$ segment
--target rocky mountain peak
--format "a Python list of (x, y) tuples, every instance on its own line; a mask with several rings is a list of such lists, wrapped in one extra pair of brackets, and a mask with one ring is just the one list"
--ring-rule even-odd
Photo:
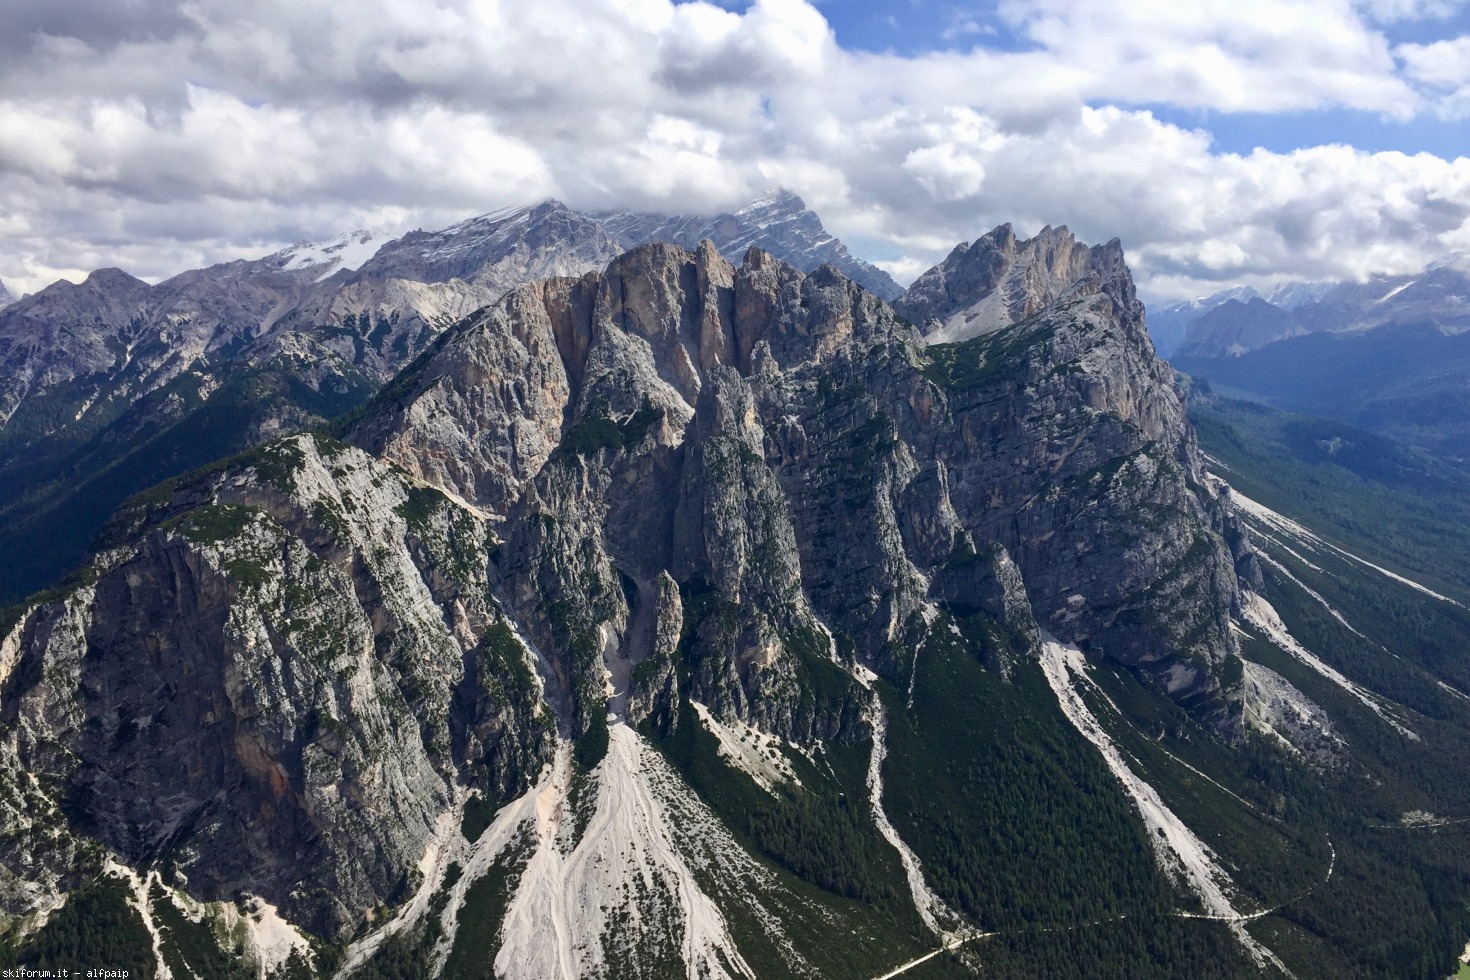
[(1122, 301), (1132, 303), (1134, 288), (1125, 263), (1121, 243), (1116, 239), (1097, 247), (1080, 244), (1066, 226), (1046, 226), (1033, 239), (1019, 240), (1010, 224), (1003, 224), (968, 245), (960, 243), (942, 263), (921, 275), (894, 305), (897, 311), (919, 325), (931, 343), (959, 342), (1020, 321), (1068, 294), (1083, 295), (1113, 287)]
[[(815, 213), (810, 211), (801, 197), (794, 192), (783, 188), (778, 188), (770, 191), (734, 212), (735, 217), (755, 226), (768, 228), (776, 224), (805, 220), (808, 215), (815, 217)], [(824, 230), (818, 234), (825, 234)]]
[(708, 238), (727, 259), (737, 263), (753, 244), (807, 273), (823, 264), (832, 264), (847, 277), (883, 299), (892, 300), (903, 291), (884, 271), (852, 256), (845, 245), (826, 230), (817, 214), (806, 207), (802, 197), (786, 189), (776, 189), (734, 212), (712, 216), (670, 215), (624, 211), (595, 212), (590, 216), (601, 223), (625, 248), (651, 241), (665, 241), (691, 248)]
[(109, 267), (96, 270), (89, 274), (80, 287), (96, 292), (106, 292), (121, 295), (135, 295), (145, 292), (150, 288), (148, 283), (116, 267)]
[(0, 306), (8, 305), (16, 299), (1, 280), (0, 282)]
[(600, 225), (553, 199), (530, 207), (510, 208), (473, 217), (437, 232), (413, 232), (385, 246), (361, 269), (360, 277), (391, 278), (432, 283), (458, 279), (503, 291), (522, 282), (558, 275), (576, 275), (603, 266), (622, 250)]
[[(746, 376), (765, 370), (790, 371), (839, 357), (855, 343), (869, 344), (888, 338), (918, 346), (922, 341), (879, 300), (829, 266), (806, 274), (751, 246), (736, 267), (707, 239), (692, 250), (660, 241), (642, 245), (612, 260), (602, 272), (536, 283), (512, 291), (445, 340), (434, 355), (394, 383), (415, 409), (380, 413), (354, 437), (428, 481), (499, 513), (519, 498), (561, 442), (567, 425), (604, 412), (631, 418), (646, 404), (664, 417), (675, 442), (713, 372), (723, 368)], [(482, 388), (487, 377), (522, 377), (527, 384), (496, 387), (488, 399)], [(459, 419), (454, 427), (428, 423), (443, 413)]]
[[(75, 323), (112, 325), (125, 324), (138, 313), (154, 287), (116, 267), (95, 270), (81, 283), (59, 280), (30, 296), (7, 307), (5, 324), (0, 325), (0, 335), (16, 331), (24, 333), (22, 322), (54, 322), (58, 329)], [(64, 350), (53, 350), (52, 355), (64, 354)]]

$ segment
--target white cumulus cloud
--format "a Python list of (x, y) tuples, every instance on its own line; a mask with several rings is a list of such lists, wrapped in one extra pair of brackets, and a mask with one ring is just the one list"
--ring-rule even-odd
[(574, 206), (710, 211), (736, 206), (777, 184), (798, 191), (838, 235), (867, 245), (902, 280), (1004, 220), (1027, 232), (1063, 222), (1089, 241), (1120, 236), (1146, 290), (1163, 297), (1265, 276), (1329, 277), (1413, 269), (1453, 248), (1470, 248), (1470, 162), (1338, 146), (1242, 156), (1221, 151), (1206, 130), (1166, 123), (1154, 109), (1256, 113), (1352, 110), (1390, 119), (1466, 115), (1466, 37), (1392, 46), (1384, 25), (1449, 17), (1464, 0), (1237, 0), (1229, 5), (1150, 0), (1002, 0), (998, 14), (1022, 49), (1004, 50), (979, 22), (960, 32), (966, 48), (907, 55), (845, 51), (820, 8), (802, 0), (757, 0), (739, 13), (713, 3), (642, 0), (362, 0), (350, 5), (317, 0), (11, 1), (0, 58), (0, 280), (26, 291), (109, 264), (152, 278), (358, 227), (439, 227), (478, 211), (555, 196)]

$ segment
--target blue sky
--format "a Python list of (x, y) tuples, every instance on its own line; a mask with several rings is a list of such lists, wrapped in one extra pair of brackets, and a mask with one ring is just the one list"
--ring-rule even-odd
[(8, 0), (0, 48), (0, 279), (21, 292), (112, 265), (151, 279), (360, 227), (389, 232), (441, 226), (497, 207), (557, 197), (576, 207), (717, 213), (780, 185), (796, 191), (851, 248), (907, 282), (953, 248), (1007, 221), (1023, 234), (1064, 223), (1086, 242), (1121, 238), (1143, 293), (1153, 301), (1201, 294), (1229, 286), (1413, 271), (1449, 254), (1470, 252), (1470, 0), (1008, 0), (971, 4), (940, 0), (538, 0), (255, 0), (70, 0)]
[[(1331, 143), (1343, 143), (1371, 151), (1425, 152), (1448, 158), (1470, 153), (1470, 128), (1464, 119), (1447, 119), (1421, 114), (1402, 120), (1378, 112), (1333, 108), (1283, 113), (1211, 111), (1207, 109), (1177, 109), (1166, 102), (1144, 102), (1137, 105), (1172, 125), (1208, 130), (1218, 151), (1245, 154), (1259, 147), (1278, 153)], [(998, 12), (996, 3), (956, 3), (945, 0), (901, 0), (897, 3), (874, 0), (824, 0), (817, 4), (832, 28), (839, 44), (850, 49), (912, 56), (939, 51), (967, 51), (975, 48), (1016, 52), (1038, 47)], [(1438, 16), (1377, 24), (1390, 45), (1426, 43), (1470, 34), (1470, 9), (1463, 7)], [(746, 10), (751, 3), (733, 2), (721, 4), (731, 10)]]

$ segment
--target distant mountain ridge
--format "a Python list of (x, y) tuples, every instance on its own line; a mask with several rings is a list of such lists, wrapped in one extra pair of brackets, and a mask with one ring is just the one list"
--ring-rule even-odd
[[(1286, 284), (1264, 296), (1247, 289), (1218, 295), (1198, 304), (1198, 311), (1188, 324), (1176, 352), (1182, 356), (1205, 357), (1242, 354), (1277, 341), (1314, 332), (1355, 333), (1378, 328), (1428, 323), (1449, 334), (1470, 330), (1470, 262), (1463, 258), (1433, 264), (1417, 275), (1379, 275), (1362, 282)], [(1161, 310), (1165, 316), (1180, 306)], [(1160, 314), (1154, 314), (1150, 321), (1157, 322)]]
[(603, 266), (622, 250), (600, 225), (552, 201), (471, 219), (437, 233), (414, 232), (389, 242), (359, 231), (323, 243), (296, 245), (255, 260), (241, 260), (182, 273), (154, 286), (116, 269), (98, 270), (80, 284), (61, 281), (0, 310), (0, 505), (5, 540), (19, 557), (0, 572), (0, 598), (31, 592), (77, 559), (112, 508), (130, 493), (281, 433), (310, 427), (361, 404), (446, 328), (522, 282), (552, 276), (576, 276)]
[(778, 191), (733, 214), (712, 219), (607, 213), (596, 219), (554, 200), (482, 214), (437, 231), (414, 231), (397, 238), (356, 230), (319, 243), (300, 243), (254, 260), (240, 260), (182, 273), (153, 286), (118, 269), (97, 270), (82, 283), (58, 282), (0, 309), (0, 526), (0, 541), (24, 556), (0, 571), (0, 601), (30, 592), (76, 561), (111, 509), (131, 492), (279, 434), (307, 428), (361, 404), (448, 327), (524, 283), (603, 270), (632, 238), (708, 236), (737, 261), (755, 244), (809, 272), (828, 262), (875, 285), (886, 296), (899, 291), (887, 274), (853, 258), (797, 195)]
[(892, 302), (905, 291), (885, 271), (851, 255), (846, 246), (826, 231), (816, 213), (807, 208), (803, 200), (793, 192), (781, 188), (734, 212), (711, 217), (615, 211), (592, 212), (591, 217), (603, 224), (625, 248), (653, 241), (664, 241), (694, 249), (702, 239), (712, 240), (724, 258), (739, 263), (748, 247), (756, 246), (806, 273), (828, 263), (873, 294)]
[(1149, 331), (1161, 356), (1170, 357), (1180, 346), (1190, 323), (1232, 300), (1244, 303), (1259, 299), (1278, 307), (1293, 309), (1316, 301), (1339, 284), (1334, 281), (1286, 281), (1262, 292), (1251, 286), (1234, 287), (1204, 297), (1152, 307), (1148, 315)]
[(1463, 258), (1433, 264), (1417, 275), (1378, 276), (1361, 283), (1337, 283), (1312, 301), (1293, 306), (1256, 297), (1228, 299), (1191, 321), (1182, 343), (1170, 358), (1175, 366), (1191, 375), (1280, 408), (1339, 420), (1451, 459), (1470, 458), (1470, 263)]

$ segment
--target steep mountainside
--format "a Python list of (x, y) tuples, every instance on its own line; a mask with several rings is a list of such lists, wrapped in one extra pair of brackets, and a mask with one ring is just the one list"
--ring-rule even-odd
[(15, 301), (15, 297), (11, 294), (3, 282), (0, 282), (0, 308)]
[[(734, 266), (714, 246), (643, 245), (590, 274), (526, 283), (438, 336), (368, 403), (321, 434), (285, 437), (135, 496), (110, 522), (101, 550), (61, 589), (15, 609), (0, 626), (0, 962), (46, 969), (100, 948), (135, 975), (620, 977), (1027, 977), (1442, 976), (1470, 924), (1458, 815), (1470, 810), (1470, 690), (1454, 640), (1462, 599), (1391, 574), (1283, 519), (1206, 470), (1171, 371), (1154, 356), (1119, 245), (1087, 248), (1056, 232), (1041, 246), (996, 232), (962, 252), (992, 283), (939, 269), (965, 307), (929, 306), (935, 324), (986, 311), (985, 332), (939, 345), (830, 266), (805, 273), (753, 248)], [(1382, 586), (1360, 605), (1310, 575), (1330, 562)], [(1407, 609), (1389, 630), (1359, 615)], [(1252, 547), (1237, 506), (1268, 547)]]
[(711, 240), (723, 256), (732, 261), (739, 261), (748, 247), (756, 246), (806, 273), (828, 263), (870, 292), (886, 300), (895, 300), (903, 291), (885, 271), (851, 255), (845, 245), (825, 230), (819, 217), (796, 194), (781, 189), (730, 214), (707, 217), (688, 215), (671, 216), (623, 211), (598, 212), (593, 214), (625, 248), (660, 240), (693, 249), (703, 240)]
[(54, 580), (79, 559), (109, 512), (131, 492), (285, 432), (301, 430), (361, 404), (446, 327), (496, 299), (510, 286), (533, 278), (599, 269), (621, 250), (599, 226), (553, 201), (542, 205), (477, 218), (437, 233), (416, 233), (385, 243), (361, 232), (317, 246), (297, 246), (262, 259), (191, 271), (152, 287), (113, 269), (94, 273), (83, 285), (57, 284), (0, 312), (0, 514), (4, 514), (3, 546), (24, 558), (0, 573), (0, 598), (8, 601)]
[[(79, 559), (108, 513), (130, 492), (276, 435), (303, 429), (361, 404), (445, 328), (525, 282), (599, 270), (625, 249), (602, 224), (553, 200), (533, 207), (504, 209), (434, 232), (416, 232), (388, 241), (360, 231), (315, 245), (298, 245), (265, 258), (194, 270), (152, 287), (116, 270), (100, 270), (79, 287), (63, 281), (0, 312), (0, 536), (0, 547), (26, 557), (0, 571), (0, 605), (55, 580)], [(776, 195), (704, 229), (739, 254), (751, 241), (777, 249), (808, 269), (831, 260), (891, 296), (899, 291), (883, 273), (850, 257), (794, 195)], [(680, 221), (659, 219), (643, 230), (654, 236), (684, 234)]]

